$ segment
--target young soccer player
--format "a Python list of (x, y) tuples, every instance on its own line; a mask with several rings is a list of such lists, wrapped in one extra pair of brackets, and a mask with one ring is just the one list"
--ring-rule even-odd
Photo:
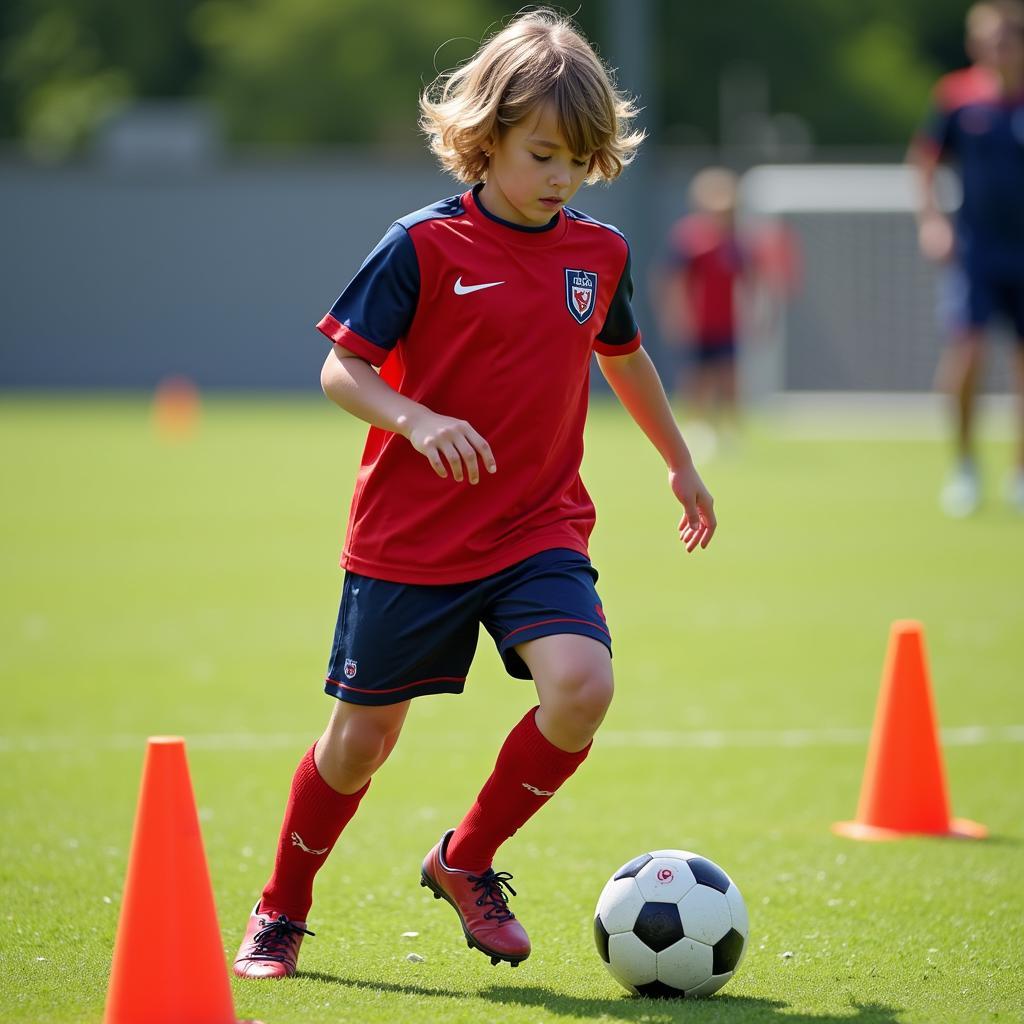
[[(920, 181), (919, 236), (921, 250), (928, 259), (949, 265), (944, 280), (952, 313), (952, 344), (947, 348), (939, 373), (953, 400), (957, 462), (941, 493), (941, 505), (948, 515), (959, 518), (972, 514), (980, 504), (981, 490), (974, 452), (975, 395), (983, 364), (985, 333), (994, 316), (1003, 313), (1015, 335), (1014, 368), (1019, 404), (1019, 435), (1016, 464), (1007, 484), (1007, 500), (1017, 511), (1024, 512), (1024, 4), (1018, 0), (992, 0), (972, 5), (967, 14), (966, 47), (973, 66), (944, 76), (937, 85), (929, 118), (911, 145), (909, 157)], [(955, 223), (951, 224), (939, 205), (935, 189), (937, 162), (947, 157), (956, 164), (964, 195)]]
[(327, 397), (371, 425), (355, 490), (341, 563), (347, 571), (325, 689), (338, 700), (325, 731), (301, 761), (292, 782), (272, 875), (254, 909), (233, 969), (244, 977), (293, 975), (312, 900), (313, 880), (398, 738), (412, 697), (462, 691), (483, 622), (513, 677), (533, 680), (539, 701), (507, 735), (492, 773), (458, 827), (447, 830), (422, 863), (421, 883), (454, 906), (469, 945), (515, 966), (531, 953), (528, 935), (508, 906), (510, 874), (491, 867), (497, 849), (539, 810), (584, 761), (613, 694), (609, 634), (586, 549), (595, 511), (579, 476), (592, 352), (626, 408), (661, 453), (684, 514), (678, 528), (688, 551), (707, 546), (717, 527), (711, 497), (696, 472), (632, 316), (629, 248), (620, 232), (567, 207), (582, 182), (616, 178), (642, 139), (627, 127), (634, 110), (612, 85), (608, 72), (569, 21), (543, 10), (519, 16), (421, 100), (422, 124), (444, 166), (473, 188), (395, 222), (318, 326), (333, 343), (320, 378)]

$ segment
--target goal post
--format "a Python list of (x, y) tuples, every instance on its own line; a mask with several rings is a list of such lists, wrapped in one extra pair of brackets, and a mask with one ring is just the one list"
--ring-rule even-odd
[[(927, 263), (917, 248), (915, 180), (908, 165), (763, 165), (749, 170), (741, 180), (741, 209), (745, 227), (756, 232), (757, 224), (776, 223), (792, 236), (800, 253), (801, 281), (788, 301), (776, 304), (775, 315), (748, 317), (748, 335), (741, 351), (740, 374), (746, 396), (755, 401), (783, 392), (853, 392), (926, 393), (933, 390), (936, 367), (946, 335), (949, 310), (942, 307), (944, 292), (948, 298), (953, 283), (941, 278), (950, 271)], [(1006, 390), (1008, 381), (1006, 345), (992, 346), (986, 390)], [(960, 204), (956, 177), (943, 170), (939, 180), (940, 197), (948, 211)]]

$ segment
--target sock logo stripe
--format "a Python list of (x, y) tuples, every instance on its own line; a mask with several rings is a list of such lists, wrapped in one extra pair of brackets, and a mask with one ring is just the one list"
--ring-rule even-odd
[(301, 837), (296, 831), (292, 831), (290, 836), (292, 845), (309, 854), (316, 855), (321, 855), (327, 853), (330, 847), (325, 847), (321, 849), (311, 849), (305, 844)]
[(528, 783), (523, 782), (522, 787), (534, 794), (538, 796), (549, 797), (554, 795), (554, 791), (546, 791), (538, 788)]

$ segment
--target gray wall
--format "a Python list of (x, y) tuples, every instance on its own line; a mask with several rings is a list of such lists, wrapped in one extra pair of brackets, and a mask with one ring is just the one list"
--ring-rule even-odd
[(397, 212), (416, 208), (446, 189), (428, 170), (413, 171), (349, 160), (323, 165), (227, 166), (205, 172), (163, 177), (154, 172), (119, 173), (95, 169), (0, 170), (0, 206), (5, 224), (1, 271), (4, 283), (4, 355), (0, 381), (5, 386), (147, 387), (171, 372), (186, 374), (204, 386), (239, 388), (315, 388), (324, 347), (312, 327)]
[[(206, 388), (315, 390), (326, 345), (313, 327), (394, 217), (461, 190), (427, 161), (345, 152), (290, 161), (253, 158), (164, 173), (144, 166), (131, 170), (101, 163), (51, 169), (0, 161), (2, 328), (1, 388), (149, 388), (169, 374), (185, 374)], [(791, 221), (805, 246), (806, 288), (786, 318), (786, 344), (771, 368), (750, 388), (929, 390), (941, 338), (934, 319), (934, 275), (917, 260), (910, 216), (881, 223), (845, 218), (838, 224), (811, 217)], [(674, 376), (647, 304), (646, 277), (669, 223), (683, 210), (688, 179), (710, 154), (650, 150), (616, 185), (582, 190), (575, 205), (625, 231), (633, 243), (638, 313), (648, 346), (666, 375)]]

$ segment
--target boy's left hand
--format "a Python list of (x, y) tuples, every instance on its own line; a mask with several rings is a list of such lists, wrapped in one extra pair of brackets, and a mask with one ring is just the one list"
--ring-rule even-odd
[(685, 513), (679, 524), (680, 538), (685, 545), (687, 552), (693, 552), (698, 545), (702, 548), (706, 548), (714, 535), (717, 523), (714, 511), (714, 501), (695, 468), (691, 463), (686, 466), (669, 470), (669, 482), (673, 492), (685, 509)]

